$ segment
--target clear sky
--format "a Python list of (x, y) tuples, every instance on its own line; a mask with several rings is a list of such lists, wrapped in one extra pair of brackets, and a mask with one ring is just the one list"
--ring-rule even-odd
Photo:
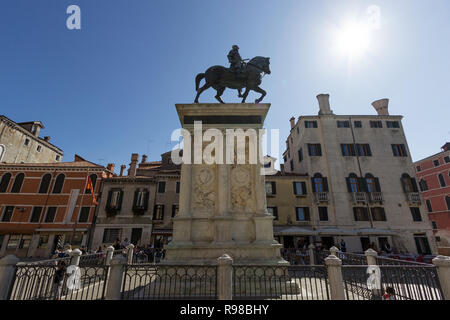
[[(264, 101), (272, 104), (265, 127), (280, 129), (280, 152), (284, 151), (284, 143), (289, 131), (289, 117), (318, 114), (316, 94), (329, 92), (332, 110), (337, 114), (376, 114), (370, 103), (379, 98), (390, 98), (390, 113), (404, 115), (403, 123), (413, 159), (417, 160), (440, 151), (440, 147), (450, 139), (449, 110), (450, 76), (450, 0), (417, 1), (409, 0), (365, 1), (307, 0), (226, 0), (132, 0), (0, 0), (0, 113), (17, 122), (40, 120), (46, 127), (41, 134), (52, 136), (51, 142), (65, 151), (64, 161), (71, 161), (75, 153), (100, 164), (129, 164), (131, 153), (148, 154), (150, 160), (159, 160), (160, 154), (171, 149), (170, 135), (179, 125), (174, 103), (193, 103), (195, 75), (214, 65), (228, 65), (226, 56), (233, 44), (238, 44), (243, 59), (260, 55), (270, 57), (272, 74), (264, 77), (261, 87), (268, 92)], [(66, 9), (71, 3), (81, 7), (81, 30), (67, 30), (66, 25)], [(366, 10), (373, 4), (380, 10), (379, 26), (362, 32), (358, 25), (375, 17)], [(200, 97), (200, 102), (214, 102), (215, 91), (210, 89)], [(238, 102), (236, 91), (227, 90), (223, 97), (226, 102)], [(259, 95), (251, 93), (247, 102), (253, 101)], [(352, 22), (357, 27), (347, 27)]]

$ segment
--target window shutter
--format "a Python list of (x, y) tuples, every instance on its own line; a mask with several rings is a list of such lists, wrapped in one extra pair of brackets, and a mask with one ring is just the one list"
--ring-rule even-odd
[(401, 144), (400, 146), (402, 151), (402, 156), (407, 157), (407, 154), (405, 145)]
[(324, 192), (328, 192), (328, 182), (326, 176), (325, 178), (324, 176), (323, 181)]
[(372, 156), (371, 149), (370, 150), (370, 145), (369, 144), (365, 145), (367, 146), (367, 156)]
[(406, 194), (406, 191), (407, 193), (406, 188), (405, 182), (402, 176), (401, 178), (400, 178), (403, 190)]
[(157, 205), (154, 205), (153, 216), (153, 220), (156, 220), (157, 209)]
[(165, 205), (161, 205), (161, 213), (162, 211), (161, 216), (161, 220), (164, 220), (164, 217)]
[(278, 211), (277, 207), (273, 207), (273, 214), (275, 218), (276, 221), (278, 218)]
[(276, 182), (271, 182), (272, 186), (272, 189), (273, 193), (271, 193), (275, 195), (276, 193)]
[(367, 182), (365, 178), (358, 178), (358, 184), (361, 192), (368, 192)]
[(304, 195), (308, 194), (307, 193), (306, 184), (305, 182), (301, 182), (302, 190)]
[(147, 191), (145, 191), (144, 196), (144, 210), (147, 210), (148, 208), (149, 192)]
[(120, 190), (119, 196), (118, 211), (122, 210), (121, 209), (123, 196), (123, 190)]
[(394, 156), (398, 156), (397, 151), (397, 149), (395, 145), (393, 144), (391, 145), (393, 153)]
[(381, 188), (380, 185), (379, 180), (376, 176), (374, 179), (375, 184), (375, 188), (377, 192), (381, 192)]
[(307, 221), (311, 220), (310, 219), (309, 207), (304, 207), (304, 213), (306, 222)]
[(137, 207), (137, 201), (139, 190), (140, 189), (136, 189), (134, 193), (133, 206), (133, 208)]
[(293, 185), (293, 189), (294, 195), (297, 195), (296, 184), (294, 180)]
[(318, 152), (318, 156), (322, 156), (321, 145), (322, 144), (317, 144)]
[(110, 207), (112, 194), (113, 191), (111, 190), (109, 190), (108, 193), (106, 205), (107, 208)]
[(316, 128), (318, 127), (317, 123), (315, 120), (313, 123), (313, 127)]
[(350, 154), (351, 156), (355, 156), (356, 154), (355, 148), (355, 144), (350, 144)]
[(343, 156), (345, 156), (344, 144), (341, 144), (341, 151)]
[(354, 219), (356, 221), (358, 221), (357, 210), (357, 208), (355, 207), (353, 207)]
[(417, 250), (419, 254), (423, 254), (422, 247), (421, 249), (420, 241), (418, 237), (414, 237), (416, 245)]
[(415, 178), (411, 178), (411, 182), (413, 189), (414, 192), (418, 192), (418, 188), (417, 183)]
[(382, 217), (382, 221), (387, 221), (385, 211), (386, 210), (382, 207), (380, 208)]
[(313, 187), (313, 192), (317, 192), (316, 185), (315, 187), (314, 177), (311, 178), (312, 189)]
[(348, 192), (350, 192), (351, 194), (352, 190), (350, 182), (350, 178), (348, 177), (346, 177), (346, 182), (348, 190)]

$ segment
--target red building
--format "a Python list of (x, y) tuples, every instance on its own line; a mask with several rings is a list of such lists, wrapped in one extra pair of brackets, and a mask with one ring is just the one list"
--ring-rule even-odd
[[(87, 161), (76, 155), (73, 162), (5, 164), (0, 164), (0, 256), (11, 254), (21, 257), (48, 257), (59, 246), (70, 244), (75, 247), (86, 245), (88, 240), (90, 228), (94, 218), (96, 206), (95, 202), (98, 198), (102, 179), (113, 176), (113, 164), (106, 167)], [(95, 199), (87, 185), (88, 176), (92, 182)]]
[(442, 148), (441, 152), (416, 162), (414, 164), (422, 196), (426, 205), (431, 223), (432, 223), (438, 246), (439, 254), (450, 255), (450, 144), (448, 141)]

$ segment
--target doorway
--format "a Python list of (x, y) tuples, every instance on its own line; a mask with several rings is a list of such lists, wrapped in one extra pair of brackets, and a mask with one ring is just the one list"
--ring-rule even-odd
[(362, 237), (360, 238), (361, 244), (363, 251), (364, 252), (370, 248), (370, 238), (368, 237)]
[(284, 236), (283, 239), (284, 248), (294, 248), (294, 240), (293, 236)]
[(132, 229), (131, 238), (131, 242), (133, 245), (137, 245), (140, 242), (142, 234), (142, 228), (134, 228)]
[(329, 250), (330, 248), (334, 246), (335, 242), (333, 237), (321, 237), (321, 240), (322, 246), (325, 250)]

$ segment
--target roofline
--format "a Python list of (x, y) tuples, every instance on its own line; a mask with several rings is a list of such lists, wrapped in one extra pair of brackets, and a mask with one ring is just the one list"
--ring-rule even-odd
[(415, 164), (419, 164), (417, 163), (422, 162), (426, 160), (430, 159), (439, 155), (445, 154), (447, 152), (450, 154), (450, 150), (446, 150), (446, 151), (442, 151), (435, 154), (414, 162), (412, 163)]

